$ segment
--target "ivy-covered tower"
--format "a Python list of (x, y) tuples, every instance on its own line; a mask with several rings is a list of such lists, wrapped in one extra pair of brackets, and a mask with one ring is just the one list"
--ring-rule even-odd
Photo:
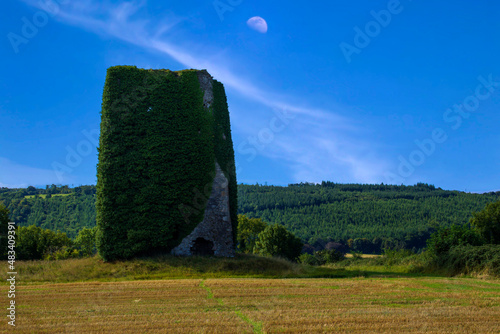
[(175, 72), (167, 70), (146, 70), (131, 66), (116, 66), (108, 69), (103, 96), (97, 176), (97, 245), (100, 255), (106, 260), (126, 259), (138, 255), (171, 252), (178, 255), (209, 254), (220, 256), (233, 256), (236, 237), (237, 214), (236, 181), (234, 155), (227, 102), (223, 85), (214, 79), (204, 70), (187, 70)]

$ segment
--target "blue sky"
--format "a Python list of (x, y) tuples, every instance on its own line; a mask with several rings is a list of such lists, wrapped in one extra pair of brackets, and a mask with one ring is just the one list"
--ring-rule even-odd
[[(303, 1), (212, 0), (204, 1), (121, 1), (13, 0), (5, 3), (0, 27), (1, 90), (0, 109), (0, 186), (11, 187), (52, 184), (96, 184), (97, 143), (102, 92), (107, 68), (116, 65), (135, 65), (141, 68), (206, 69), (225, 85), (230, 111), (239, 182), (282, 185), (298, 182), (380, 183), (409, 184), (425, 182), (447, 189), (480, 192), (500, 189), (500, 133), (497, 128), (500, 123), (500, 4), (494, 0), (471, 1), (323, 1), (313, 4)], [(250, 26), (246, 22), (257, 15), (267, 22), (267, 31)]]

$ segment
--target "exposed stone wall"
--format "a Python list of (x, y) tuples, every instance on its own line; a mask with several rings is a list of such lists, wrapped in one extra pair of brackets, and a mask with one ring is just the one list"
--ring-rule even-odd
[[(216, 173), (213, 182), (211, 193), (205, 209), (203, 221), (176, 247), (172, 250), (172, 254), (177, 255), (186, 256), (199, 254), (204, 255), (210, 255), (230, 257), (234, 256), (234, 248), (232, 228), (229, 206), (229, 200), (228, 181), (218, 163), (216, 161)], [(205, 69), (197, 72), (201, 90), (204, 92), (203, 101), (203, 105), (208, 111), (214, 100), (213, 89), (213, 78)], [(201, 248), (204, 254), (199, 253)]]
[(213, 103), (214, 98), (213, 93), (213, 79), (211, 75), (205, 70), (201, 70), (197, 72), (200, 85), (200, 87), (204, 93), (203, 102), (204, 107), (208, 110)]
[(229, 202), (228, 181), (217, 162), (216, 164), (216, 174), (213, 183), (210, 197), (209, 197), (205, 211), (203, 221), (195, 228), (191, 234), (184, 238), (180, 245), (176, 247), (172, 250), (172, 254), (184, 256), (195, 255), (200, 238), (213, 244), (212, 252), (208, 253), (217, 256), (233, 257), (234, 255), (232, 228), (229, 209)]

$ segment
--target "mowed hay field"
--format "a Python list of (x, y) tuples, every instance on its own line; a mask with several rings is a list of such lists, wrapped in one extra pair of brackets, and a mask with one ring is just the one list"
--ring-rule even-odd
[[(334, 279), (264, 279), (242, 278), (157, 280), (153, 281), (96, 282), (24, 285), (19, 281), (16, 296), (16, 333), (103, 333), (107, 332), (126, 333), (321, 333), (325, 332), (350, 333), (390, 332), (395, 333), (500, 333), (500, 281), (471, 278), (360, 278)], [(6, 286), (2, 286), (1, 299), (2, 305), (7, 305)], [(11, 330), (5, 320), (2, 326), (4, 333)]]

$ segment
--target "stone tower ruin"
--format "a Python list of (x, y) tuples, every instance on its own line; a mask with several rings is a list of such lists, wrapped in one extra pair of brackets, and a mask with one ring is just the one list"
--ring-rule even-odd
[(236, 178), (228, 109), (223, 84), (213, 79), (206, 70), (187, 70), (175, 72), (167, 70), (149, 70), (139, 69), (134, 66), (116, 66), (108, 69), (102, 104), (96, 203), (98, 232), (97, 243), (99, 252), (106, 261), (142, 255), (170, 252), (175, 255), (201, 255), (234, 256), (234, 250), (237, 219)]

